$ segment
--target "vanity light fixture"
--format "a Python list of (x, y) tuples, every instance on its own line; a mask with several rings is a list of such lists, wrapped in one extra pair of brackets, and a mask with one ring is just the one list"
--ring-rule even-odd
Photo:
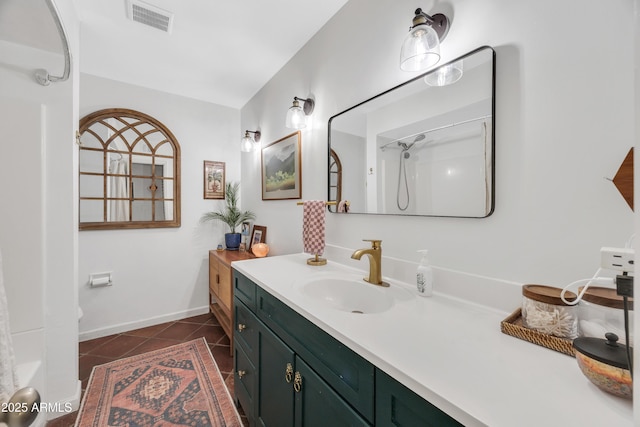
[(401, 49), (400, 64), (400, 68), (405, 71), (418, 71), (426, 69), (435, 64), (440, 60), (440, 42), (444, 40), (449, 30), (450, 22), (448, 18), (443, 14), (426, 15), (419, 7), (415, 12), (409, 34), (405, 38)]
[[(306, 99), (302, 98), (294, 97), (293, 104), (287, 112), (286, 121), (286, 127), (294, 129), (301, 129), (306, 127), (306, 116), (311, 115), (314, 109), (315, 105), (315, 101), (310, 98)], [(299, 101), (304, 101), (303, 105), (301, 108)]]
[[(241, 141), (241, 152), (249, 152), (257, 150), (259, 144), (258, 144), (261, 138), (261, 133), (259, 130), (255, 131), (250, 131), (246, 130), (244, 136)], [(255, 136), (254, 138), (249, 134), (254, 134)]]
[(424, 77), (424, 82), (431, 86), (446, 86), (457, 82), (463, 76), (463, 60), (444, 65), (431, 72)]

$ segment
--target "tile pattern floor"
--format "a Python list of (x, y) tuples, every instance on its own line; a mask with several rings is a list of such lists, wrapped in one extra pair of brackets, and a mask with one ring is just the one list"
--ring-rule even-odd
[[(192, 340), (201, 337), (205, 337), (220, 371), (233, 396), (233, 361), (230, 351), (230, 341), (216, 319), (212, 314), (205, 314), (180, 320), (86, 341), (79, 343), (79, 378), (82, 382), (82, 392), (84, 393), (93, 367), (122, 358), (131, 356)], [(66, 427), (73, 426), (78, 412), (74, 412), (47, 422), (47, 427)], [(239, 407), (243, 425), (248, 426), (247, 418)]]

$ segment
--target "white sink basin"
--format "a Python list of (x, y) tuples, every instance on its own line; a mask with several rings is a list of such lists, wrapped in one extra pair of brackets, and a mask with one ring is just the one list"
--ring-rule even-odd
[(348, 312), (362, 314), (383, 312), (391, 308), (398, 299), (407, 298), (409, 293), (395, 286), (384, 287), (371, 284), (358, 277), (351, 275), (344, 275), (347, 277), (325, 277), (312, 279), (299, 283), (296, 287), (298, 291), (308, 298), (312, 299), (332, 309)]

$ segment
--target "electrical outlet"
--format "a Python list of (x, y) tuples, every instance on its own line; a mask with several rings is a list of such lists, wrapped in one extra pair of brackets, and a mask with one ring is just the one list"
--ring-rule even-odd
[(621, 271), (627, 273), (633, 272), (634, 268), (634, 258), (635, 254), (633, 249), (624, 248), (602, 247), (601, 250), (601, 267), (607, 269)]

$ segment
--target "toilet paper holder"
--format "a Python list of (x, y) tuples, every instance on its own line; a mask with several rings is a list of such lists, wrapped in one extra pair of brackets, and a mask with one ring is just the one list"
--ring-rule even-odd
[(113, 285), (112, 278), (112, 272), (104, 272), (102, 273), (94, 273), (90, 274), (89, 279), (89, 283), (90, 287), (98, 287), (111, 286)]

